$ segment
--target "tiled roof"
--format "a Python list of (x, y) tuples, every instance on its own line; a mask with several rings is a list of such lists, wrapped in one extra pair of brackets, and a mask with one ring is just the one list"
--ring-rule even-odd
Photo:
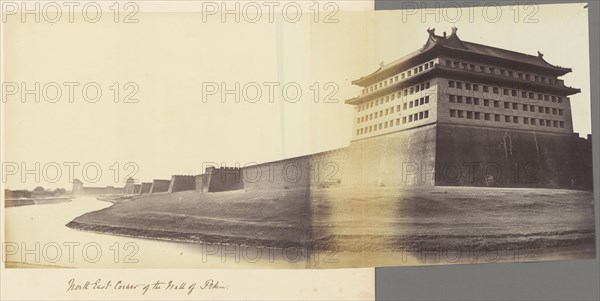
[(548, 68), (565, 69), (551, 64), (544, 60), (541, 53), (538, 52), (538, 56), (513, 51), (475, 43), (465, 41), (461, 41), (465, 48), (460, 48), (449, 45), (443, 45), (447, 47), (464, 50), (479, 54), (515, 61)]
[(564, 74), (571, 71), (571, 69), (553, 65), (543, 59), (543, 54), (538, 51), (538, 55), (532, 55), (499, 48), (491, 46), (474, 43), (461, 40), (456, 33), (457, 28), (453, 27), (451, 35), (446, 36), (444, 32), (444, 36), (434, 35), (434, 29), (428, 30), (429, 36), (427, 42), (422, 48), (412, 52), (392, 62), (384, 65), (383, 62), (378, 69), (370, 74), (353, 81), (353, 84), (358, 84), (379, 73), (394, 67), (409, 59), (417, 56), (428, 51), (436, 46), (440, 46), (446, 48), (458, 51), (468, 52), (474, 54), (497, 58), (545, 68), (555, 69), (559, 73)]

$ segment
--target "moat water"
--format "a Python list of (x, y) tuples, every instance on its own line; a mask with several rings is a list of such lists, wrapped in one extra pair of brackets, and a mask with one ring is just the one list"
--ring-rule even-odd
[[(362, 194), (339, 192), (312, 193), (312, 249), (317, 250), (319, 245), (335, 247), (300, 255), (296, 249), (285, 250), (227, 245), (194, 244), (174, 241), (165, 241), (81, 231), (64, 226), (83, 214), (110, 207), (111, 203), (97, 200), (93, 197), (80, 197), (64, 203), (5, 208), (5, 243), (2, 250), (2, 257), (9, 267), (149, 268), (336, 268), (436, 264), (512, 262), (595, 258), (593, 195), (589, 192), (561, 190), (440, 188), (429, 192), (404, 192), (401, 197), (393, 191)], [(451, 252), (458, 247), (468, 246), (467, 252)], [(222, 223), (224, 232), (227, 223)]]
[(7, 267), (58, 267), (81, 268), (250, 268), (268, 268), (305, 267), (306, 261), (292, 250), (272, 250), (229, 246), (194, 244), (146, 239), (80, 231), (64, 226), (75, 218), (83, 214), (103, 209), (112, 205), (108, 202), (100, 201), (93, 197), (74, 197), (71, 202), (55, 204), (13, 207), (5, 209), (5, 238), (1, 258), (7, 263)]

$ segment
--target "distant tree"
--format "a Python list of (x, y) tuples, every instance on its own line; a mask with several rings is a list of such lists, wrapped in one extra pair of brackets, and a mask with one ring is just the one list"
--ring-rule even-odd
[(53, 192), (55, 196), (59, 195), (63, 195), (66, 194), (66, 189), (60, 188), (58, 188), (53, 191), (55, 192)]
[(39, 186), (37, 187), (33, 190), (33, 192), (40, 193), (44, 192), (45, 190), (43, 187)]
[(5, 189), (5, 198), (8, 199), (28, 198), (32, 197), (31, 196), (31, 192), (27, 190), (11, 190)]

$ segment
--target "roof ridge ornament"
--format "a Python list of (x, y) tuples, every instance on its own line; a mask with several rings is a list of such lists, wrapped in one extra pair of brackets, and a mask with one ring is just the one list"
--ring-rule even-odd
[(432, 36), (435, 35), (435, 28), (428, 28), (427, 31), (431, 37)]
[(543, 58), (544, 54), (539, 51), (537, 51), (538, 55), (539, 58)]
[(452, 31), (452, 35), (456, 35), (456, 33), (458, 29), (458, 28), (453, 26), (451, 29)]

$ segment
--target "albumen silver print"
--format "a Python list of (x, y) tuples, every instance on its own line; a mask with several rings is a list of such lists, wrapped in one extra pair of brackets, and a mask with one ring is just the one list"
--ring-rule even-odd
[[(324, 1), (256, 2), (252, 1), (110, 2), (2, 2), (2, 101), (3, 273), (14, 271), (78, 269), (150, 269), (307, 270), (371, 277), (373, 267), (546, 261), (596, 258), (587, 8), (585, 4), (446, 6), (428, 10), (408, 1), (404, 9), (375, 11), (371, 1)], [(135, 284), (102, 278), (71, 278), (60, 288), (72, 296), (91, 287), (129, 290), (145, 296), (155, 290), (180, 291), (180, 298), (206, 292), (219, 294), (236, 287), (230, 282), (214, 278), (191, 281), (143, 280)], [(372, 298), (372, 282), (361, 286), (348, 281), (354, 288), (329, 298)]]

